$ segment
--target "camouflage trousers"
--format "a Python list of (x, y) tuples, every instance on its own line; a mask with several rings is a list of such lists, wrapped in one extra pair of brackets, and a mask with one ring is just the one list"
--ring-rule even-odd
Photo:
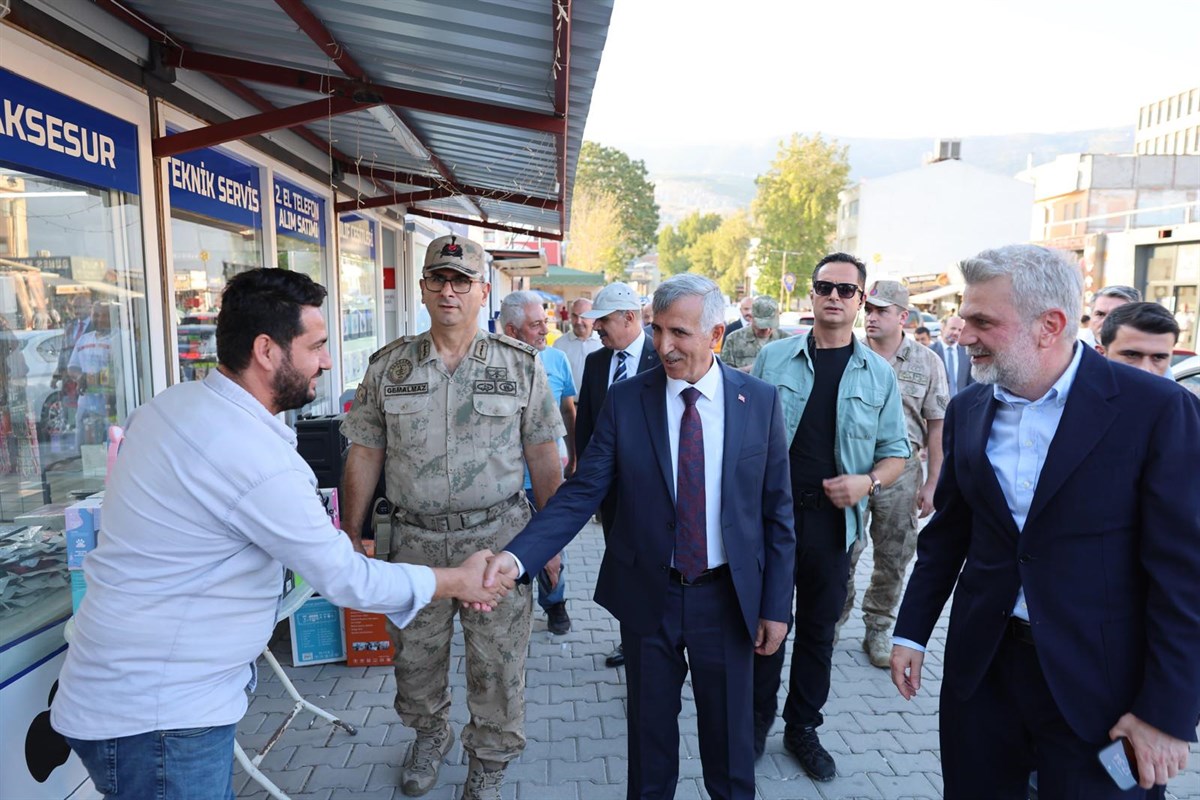
[[(387, 624), (396, 648), (394, 667), (396, 682), (395, 708), (403, 724), (418, 731), (438, 731), (449, 723), (451, 699), (449, 677), (454, 620), (457, 614), (464, 636), (467, 697), (470, 720), (460, 735), (465, 750), (480, 760), (506, 763), (519, 757), (525, 746), (525, 664), (531, 630), (532, 592), (529, 584), (519, 584), (489, 613), (471, 611), (452, 599), (435, 600), (419, 612), (403, 630)], [(531, 519), (527, 505), (519, 502), (497, 519), (467, 530), (444, 532), (431, 531), (393, 520), (392, 548), (389, 560), (438, 567), (455, 567), (473, 553), (485, 547), (497, 552)]]
[[(916, 498), (924, 479), (920, 457), (914, 456), (906, 460), (901, 476), (891, 485), (869, 500), (869, 531), (873, 549), (874, 566), (869, 585), (864, 594), (862, 605), (867, 630), (889, 631), (895, 622), (896, 611), (903, 588), (905, 572), (916, 551), (918, 520)], [(848, 592), (839, 625), (848, 620), (855, 598), (855, 570), (860, 557), (867, 544), (861, 536), (851, 548), (851, 564), (848, 577)]]

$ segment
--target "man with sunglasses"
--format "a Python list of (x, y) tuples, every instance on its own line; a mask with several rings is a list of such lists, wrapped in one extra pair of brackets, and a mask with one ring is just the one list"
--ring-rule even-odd
[[(851, 546), (863, 535), (867, 499), (898, 478), (910, 453), (896, 377), (890, 365), (852, 335), (853, 322), (863, 302), (866, 271), (865, 263), (843, 252), (824, 256), (814, 269), (811, 295), (814, 323), (811, 333), (768, 344), (758, 356), (751, 374), (779, 387), (788, 439), (797, 543), (795, 571), (796, 595), (795, 637), (787, 697), (784, 708), (784, 747), (795, 755), (808, 776), (826, 782), (836, 776), (836, 763), (822, 745), (815, 730), (824, 722), (821, 712), (829, 691), (835, 629), (846, 598)], [(775, 715), (786, 641), (773, 655), (755, 657), (755, 752), (760, 756)]]
[[(535, 502), (540, 509), (562, 480), (557, 441), (566, 431), (535, 348), (514, 339), (480, 330), (476, 319), (491, 290), (484, 277), (484, 251), (478, 243), (450, 235), (430, 243), (423, 266), (422, 296), (432, 318), (430, 331), (396, 341), (374, 354), (341, 431), (351, 441), (343, 484), (342, 510), (346, 531), (359, 532), (382, 469), (393, 509), (389, 560), (439, 566), (456, 563), (488, 542), (504, 543), (531, 518), (523, 490), (524, 466), (528, 465)], [(524, 675), (532, 606), (528, 586), (512, 591), (489, 615), (454, 601), (431, 602), (404, 630), (390, 629), (395, 642), (396, 708), (403, 723), (417, 731), (401, 768), (400, 789), (407, 796), (422, 796), (436, 784), (440, 767), (453, 743), (448, 674), (455, 614), (459, 616), (466, 642), (469, 721), (462, 729), (462, 742), (470, 760), (463, 800), (499, 799), (505, 766), (524, 750)]]

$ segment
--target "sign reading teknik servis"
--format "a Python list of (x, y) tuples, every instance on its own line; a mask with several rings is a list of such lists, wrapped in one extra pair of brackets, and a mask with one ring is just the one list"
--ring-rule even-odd
[[(171, 208), (183, 210), (251, 229), (261, 229), (262, 217), (259, 166), (242, 161), (217, 148), (205, 148), (186, 152), (166, 159)], [(168, 128), (168, 133), (176, 133), (174, 129)]]
[(138, 166), (137, 129), (135, 125), (19, 76), (8, 70), (0, 69), (0, 162), (19, 168), (96, 187), (138, 194)]

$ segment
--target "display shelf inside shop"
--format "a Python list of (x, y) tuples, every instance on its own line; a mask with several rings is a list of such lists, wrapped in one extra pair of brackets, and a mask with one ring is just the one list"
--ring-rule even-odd
[(13, 524), (0, 525), (0, 649), (71, 614), (71, 597), (64, 529), (64, 510), (69, 503), (57, 503), (41, 507), (17, 517)]

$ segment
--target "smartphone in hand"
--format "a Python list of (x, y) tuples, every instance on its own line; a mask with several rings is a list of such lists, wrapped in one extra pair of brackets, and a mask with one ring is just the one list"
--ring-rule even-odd
[(1120, 737), (1101, 750), (1098, 754), (1098, 758), (1102, 767), (1120, 790), (1128, 790), (1134, 788), (1138, 781), (1135, 756), (1131, 745), (1126, 737)]

